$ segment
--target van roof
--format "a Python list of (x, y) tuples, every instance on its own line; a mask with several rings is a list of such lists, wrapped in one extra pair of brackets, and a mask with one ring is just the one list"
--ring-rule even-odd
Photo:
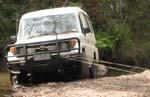
[(86, 14), (83, 10), (78, 7), (59, 7), (61, 8), (56, 8), (48, 9), (40, 10), (32, 12), (27, 13), (22, 16), (22, 19), (26, 19), (35, 17), (39, 17), (51, 15), (63, 14), (74, 13), (82, 12)]

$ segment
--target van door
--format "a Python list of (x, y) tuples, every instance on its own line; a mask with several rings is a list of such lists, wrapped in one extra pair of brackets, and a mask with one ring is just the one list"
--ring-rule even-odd
[(85, 55), (89, 58), (92, 58), (92, 60), (94, 55), (95, 49), (95, 44), (96, 42), (93, 29), (90, 21), (88, 17), (88, 16), (83, 13), (80, 13), (79, 16), (81, 24), (82, 33), (84, 38), (83, 42), (85, 42), (83, 44), (85, 51), (86, 54), (87, 52), (89, 53)]

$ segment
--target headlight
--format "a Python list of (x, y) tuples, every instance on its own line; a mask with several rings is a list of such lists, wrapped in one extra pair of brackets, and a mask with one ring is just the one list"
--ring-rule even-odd
[(27, 54), (31, 54), (35, 52), (35, 48), (28, 48), (27, 50)]
[(49, 51), (55, 51), (56, 49), (56, 45), (49, 45), (51, 46), (47, 46), (47, 47)]
[(66, 43), (60, 43), (59, 46), (59, 50), (67, 50), (68, 48), (68, 44)]
[(23, 54), (24, 52), (24, 48), (22, 47), (10, 47), (9, 52), (13, 53), (14, 54)]
[(16, 52), (16, 54), (24, 54), (25, 51), (23, 47), (17, 47)]

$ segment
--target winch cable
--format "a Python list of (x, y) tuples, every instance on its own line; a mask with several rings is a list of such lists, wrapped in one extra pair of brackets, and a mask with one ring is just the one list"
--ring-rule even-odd
[[(118, 68), (109, 66), (106, 66), (107, 68), (115, 70), (122, 71), (128, 73), (135, 74), (136, 72), (131, 71)], [(93, 64), (93, 62), (89, 62), (80, 60), (74, 58), (68, 57), (64, 57), (69, 60), (85, 63), (88, 64)], [(94, 63), (94, 65), (99, 66), (102, 64)]]
[[(108, 64), (120, 66), (134, 68), (143, 70), (147, 70), (149, 69), (137, 66), (133, 66), (124, 64), (116, 63), (105, 61), (99, 60), (95, 60), (88, 58), (83, 58), (81, 56), (80, 59), (89, 60), (95, 62), (103, 63), (104, 64)], [(80, 57), (75, 56), (68, 56), (66, 57), (78, 58)]]

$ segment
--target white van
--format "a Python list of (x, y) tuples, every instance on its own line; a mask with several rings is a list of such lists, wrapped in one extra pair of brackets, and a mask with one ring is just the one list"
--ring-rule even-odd
[(25, 14), (21, 17), (17, 37), (12, 37), (12, 41), (16, 39), (15, 43), (6, 46), (6, 59), (8, 68), (11, 74), (11, 78), (12, 84), (22, 84), (22, 81), (34, 80), (35, 81), (41, 79), (42, 76), (48, 75), (47, 77), (51, 79), (57, 76), (70, 79), (81, 77), (89, 77), (91, 73), (89, 68), (90, 64), (84, 64), (78, 60), (82, 60), (82, 58), (85, 58), (98, 60), (98, 50), (96, 46), (95, 47), (96, 42), (94, 33), (92, 25), (86, 12), (81, 9), (77, 7), (63, 7), (61, 8), (56, 8), (36, 11)]

